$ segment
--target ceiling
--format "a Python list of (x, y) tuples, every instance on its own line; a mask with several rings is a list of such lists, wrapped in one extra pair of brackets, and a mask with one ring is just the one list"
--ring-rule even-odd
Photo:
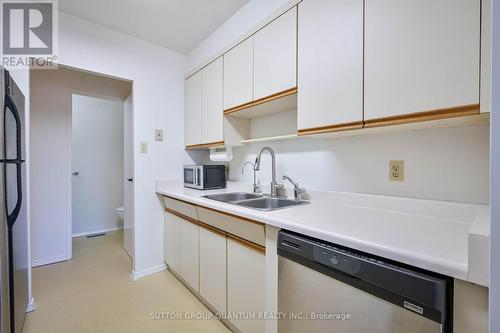
[(83, 0), (59, 0), (59, 7), (61, 11), (159, 45), (184, 53), (188, 53), (244, 5), (249, 1), (247, 0)]

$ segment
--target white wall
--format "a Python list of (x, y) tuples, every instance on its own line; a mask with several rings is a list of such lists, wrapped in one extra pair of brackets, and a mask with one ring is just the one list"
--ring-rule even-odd
[(232, 43), (259, 23), (281, 7), (291, 1), (289, 0), (251, 0), (211, 34), (201, 43), (188, 54), (188, 69), (192, 69), (212, 57)]
[[(184, 76), (186, 69), (186, 56), (175, 52), (74, 17), (62, 12), (59, 17), (59, 56), (58, 61), (62, 64), (109, 75), (133, 80), (134, 138), (134, 150), (135, 242), (134, 272), (138, 273), (151, 269), (162, 269), (163, 265), (163, 215), (161, 202), (155, 192), (155, 180), (160, 179), (182, 179), (182, 164), (194, 162), (184, 150)], [(159, 142), (154, 140), (154, 128), (164, 128), (164, 142)], [(142, 155), (139, 151), (139, 142), (148, 142), (148, 153)]]
[(121, 101), (84, 96), (75, 94), (72, 100), (72, 132), (71, 138), (72, 172), (78, 171), (78, 175), (72, 177), (72, 236), (123, 228), (123, 222), (117, 217), (116, 208), (124, 206), (124, 103)]

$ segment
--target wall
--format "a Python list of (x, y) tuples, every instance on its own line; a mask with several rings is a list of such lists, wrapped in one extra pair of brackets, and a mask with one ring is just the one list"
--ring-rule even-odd
[[(134, 265), (135, 276), (153, 272), (164, 268), (163, 257), (163, 215), (161, 202), (155, 192), (155, 181), (159, 179), (182, 179), (182, 165), (192, 163), (198, 153), (186, 154), (184, 147), (184, 76), (186, 69), (186, 56), (162, 47), (117, 32), (61, 12), (59, 19), (59, 56), (58, 61), (62, 64), (133, 81), (134, 139), (134, 202), (135, 206)], [(154, 128), (162, 128), (164, 132), (164, 142), (154, 141)], [(148, 153), (142, 155), (139, 151), (140, 142), (148, 142)]]
[(73, 93), (112, 97), (123, 101), (129, 96), (131, 88), (131, 83), (64, 68), (56, 70), (30, 70), (30, 151), (31, 232), (32, 262), (34, 266), (65, 260), (71, 258), (71, 185), (71, 119), (72, 97)]
[(72, 124), (71, 141), (72, 171), (79, 171), (78, 175), (72, 177), (72, 236), (82, 235), (123, 228), (123, 222), (117, 217), (116, 208), (124, 206), (124, 102), (120, 101), (77, 95), (73, 95), (72, 102)]
[(290, 2), (290, 0), (251, 0), (211, 34), (188, 54), (188, 68), (190, 70), (206, 61), (228, 46), (263, 20), (284, 5)]

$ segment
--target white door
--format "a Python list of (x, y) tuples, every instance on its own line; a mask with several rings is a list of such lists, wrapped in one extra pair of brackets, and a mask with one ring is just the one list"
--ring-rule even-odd
[(124, 248), (132, 259), (134, 259), (134, 232), (133, 234), (134, 226), (134, 185), (133, 181), (134, 176), (133, 159), (133, 100), (131, 94), (126, 100), (124, 104), (124, 179), (123, 177), (124, 185)]
[(181, 219), (180, 220), (180, 275), (194, 290), (199, 291), (199, 226), (191, 222)]
[(320, 127), (340, 127), (355, 123), (361, 127), (363, 118), (363, 0), (305, 0), (299, 4), (298, 25), (298, 84), (300, 88), (298, 92), (298, 130), (309, 130)]
[(202, 72), (200, 71), (185, 80), (185, 86), (185, 145), (187, 146), (201, 144), (202, 142)]
[(213, 143), (223, 141), (223, 58), (219, 56), (219, 58), (207, 66), (202, 71), (202, 143)]
[(173, 270), (177, 273), (180, 273), (180, 252), (181, 248), (180, 241), (180, 226), (182, 222), (181, 218), (180, 218), (175, 215), (165, 211), (164, 220), (164, 260), (167, 264), (168, 268)]
[(121, 228), (121, 223), (116, 213), (117, 207), (123, 207), (124, 147), (124, 105), (122, 101), (109, 100), (78, 95), (72, 95), (72, 173), (72, 231), (74, 236), (94, 233)]
[(296, 87), (297, 47), (297, 8), (295, 6), (259, 31), (254, 36), (254, 100), (269, 96)]
[(479, 104), (480, 33), (480, 0), (415, 0), (411, 1), (389, 0), (371, 0), (365, 2), (365, 104), (364, 114), (367, 125), (383, 118), (406, 115), (427, 111), (443, 111), (443, 109)]
[(254, 58), (253, 53), (253, 35), (227, 52), (224, 56), (224, 110), (229, 109), (253, 101), (253, 70), (254, 72), (253, 62)]

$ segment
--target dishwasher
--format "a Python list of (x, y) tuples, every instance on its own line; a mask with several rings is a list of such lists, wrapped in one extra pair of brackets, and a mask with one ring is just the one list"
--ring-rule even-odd
[(451, 333), (453, 329), (453, 279), (333, 244), (285, 230), (280, 230), (278, 238), (279, 272), (278, 289), (278, 310), (279, 314), (278, 329), (280, 333), (306, 332), (339, 333)]

